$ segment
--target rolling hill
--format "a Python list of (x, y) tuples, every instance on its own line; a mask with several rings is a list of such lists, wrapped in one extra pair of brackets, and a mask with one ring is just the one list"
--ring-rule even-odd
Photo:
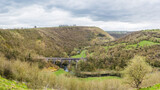
[(68, 56), (74, 48), (83, 48), (83, 47), (110, 41), (115, 39), (107, 33), (101, 29), (97, 27), (86, 27), (78, 26), (70, 27), (66, 26), (68, 27), (60, 27), (42, 28), (22, 29), (7, 29), (9, 30), (4, 29), (0, 30), (0, 53), (5, 55), (8, 59), (16, 59), (27, 60), (31, 58), (42, 56), (47, 57), (68, 57)]

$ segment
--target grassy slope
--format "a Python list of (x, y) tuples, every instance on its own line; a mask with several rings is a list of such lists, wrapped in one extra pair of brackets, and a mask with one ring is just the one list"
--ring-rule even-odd
[[(126, 45), (126, 44), (128, 43), (120, 43), (110, 46), (105, 46), (103, 47), (107, 50), (110, 48), (112, 48), (116, 46), (121, 45), (125, 45), (127, 46), (124, 48), (129, 49), (131, 49), (136, 48), (137, 44), (132, 44)], [(140, 44), (138, 45), (142, 47), (146, 46), (150, 46), (160, 44), (160, 43), (156, 42), (149, 41), (145, 40), (140, 41), (138, 44)]]
[(151, 45), (160, 44), (155, 42), (149, 41), (142, 41), (138, 44), (141, 46), (146, 46), (144, 45), (150, 46)]
[[(150, 41), (144, 40), (142, 42), (141, 40), (138, 44), (140, 44), (138, 45), (144, 47), (145, 46), (150, 46), (158, 44), (160, 44), (160, 43)], [(84, 50), (79, 54), (71, 57), (74, 58), (83, 58), (81, 57), (85, 58), (86, 56), (85, 52), (88, 50)], [(124, 45), (127, 43), (121, 43), (111, 46), (105, 46), (103, 47), (107, 50), (110, 48), (112, 48), (118, 45)], [(131, 45), (127, 45), (126, 48), (127, 49), (131, 49), (136, 47), (137, 45), (137, 44), (129, 44)]]
[[(118, 45), (125, 45), (125, 49), (135, 49), (137, 46), (138, 44), (138, 47), (144, 47), (148, 46), (159, 45), (160, 43), (160, 30), (146, 30), (142, 31), (134, 32), (126, 36), (119, 39), (114, 42), (116, 44), (109, 46), (109, 47), (114, 47)], [(108, 50), (108, 46), (105, 46), (106, 50), (107, 48)]]
[(112, 37), (105, 32), (99, 28), (95, 27), (55, 27), (53, 28), (41, 28), (27, 29), (9, 30), (0, 30), (0, 52), (4, 54), (6, 57), (10, 59), (11, 58), (17, 59), (18, 58), (22, 60), (25, 60), (29, 55), (29, 53), (32, 57), (36, 57), (40, 55), (48, 57), (66, 57), (66, 53), (69, 54), (75, 48), (77, 48), (87, 46), (93, 44), (93, 42), (97, 42), (94, 40), (97, 39), (98, 36), (96, 35), (100, 34), (100, 33), (105, 35), (105, 40), (109, 40), (109, 39), (113, 40), (113, 37)]
[(127, 43), (138, 43), (138, 42), (143, 40), (152, 41), (159, 41), (160, 35), (160, 30), (143, 30), (145, 31), (140, 31), (134, 32), (128, 35), (117, 40), (115, 41), (118, 43), (126, 42)]
[[(149, 31), (142, 31), (134, 32), (124, 37), (109, 43), (107, 43), (100, 48), (104, 47), (106, 50), (107, 51), (105, 55), (107, 55), (107, 58), (104, 59), (104, 62), (110, 62), (105, 64), (106, 67), (107, 65), (107, 68), (115, 69), (124, 68), (126, 64), (127, 66), (128, 61), (136, 55), (140, 55), (146, 57), (146, 61), (152, 65), (152, 66), (159, 67), (160, 65), (160, 59), (159, 61), (160, 55), (160, 31), (158, 30), (157, 30), (153, 32), (152, 30), (147, 30)], [(94, 47), (91, 46), (88, 50), (89, 53), (98, 51), (99, 50)], [(94, 63), (97, 61), (93, 62)], [(138, 43), (138, 47), (137, 45)], [(100, 54), (102, 55), (104, 54)]]
[(27, 89), (27, 86), (26, 85), (21, 83), (16, 83), (18, 82), (8, 80), (1, 77), (0, 78), (0, 90), (20, 90)]
[(132, 49), (137, 47), (137, 43), (139, 47), (149, 46), (156, 45), (160, 44), (160, 39), (159, 34), (160, 36), (160, 31), (158, 30), (146, 30), (142, 31), (134, 32), (130, 34), (125, 37), (121, 38), (115, 42), (119, 42), (117, 43), (120, 44), (126, 42), (124, 43), (128, 44), (126, 47), (126, 49)]
[(132, 46), (136, 46), (138, 42), (139, 44), (139, 46), (147, 46), (152, 45), (159, 44), (160, 40), (160, 30), (146, 30), (142, 31), (134, 32), (130, 34), (115, 41), (115, 42), (119, 44), (124, 43), (128, 44)]
[[(141, 41), (138, 43), (140, 47), (141, 45), (141, 47), (148, 46), (152, 46), (153, 45), (160, 44), (160, 43), (150, 41), (144, 40), (142, 41)], [(128, 49), (134, 47), (134, 49), (137, 45), (138, 44), (130, 44), (132, 45), (127, 45), (126, 49), (127, 48)]]

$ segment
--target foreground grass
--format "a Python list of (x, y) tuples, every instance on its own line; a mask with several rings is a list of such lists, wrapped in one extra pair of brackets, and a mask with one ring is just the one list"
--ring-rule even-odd
[[(30, 89), (35, 89), (39, 90), (43, 89), (47, 89), (66, 90), (118, 90), (130, 90), (131, 87), (123, 83), (123, 78), (121, 79), (113, 79), (117, 77), (93, 77), (87, 78), (84, 80), (79, 80), (81, 79), (73, 76), (63, 74), (66, 73), (63, 69), (59, 69), (58, 71), (53, 73), (53, 72), (48, 71), (44, 71), (40, 69), (38, 69), (38, 67), (36, 64), (30, 65), (31, 64), (27, 62), (15, 61), (8, 61), (4, 59), (0, 59), (0, 72), (5, 74), (3, 75), (6, 75), (4, 76), (17, 81), (24, 82), (26, 83), (27, 87), (23, 87), (23, 83), (21, 88), (21, 83), (20, 85), (20, 89), (18, 88), (15, 89), (18, 90), (22, 90), (28, 87)], [(160, 73), (157, 73), (149, 75), (150, 77), (144, 83), (142, 87), (147, 87), (152, 86), (157, 83), (160, 83), (160, 79), (159, 75)], [(12, 86), (11, 87), (11, 89), (9, 85), (13, 85), (15, 84), (16, 86), (17, 83), (13, 81), (14, 84), (10, 83), (10, 84), (7, 83), (6, 85), (2, 87), (3, 83), (8, 82), (9, 81), (2, 81), (4, 82), (0, 82), (1, 87), (0, 90), (9, 90), (14, 90)], [(8, 72), (7, 74), (4, 73)], [(10, 77), (13, 76), (15, 77)]]
[(3, 79), (0, 75), (0, 90), (20, 90), (27, 89), (27, 86), (23, 83), (18, 83), (15, 81), (8, 80), (4, 78)]
[(155, 85), (151, 87), (143, 88), (139, 90), (160, 90), (160, 84), (156, 84), (158, 85)]

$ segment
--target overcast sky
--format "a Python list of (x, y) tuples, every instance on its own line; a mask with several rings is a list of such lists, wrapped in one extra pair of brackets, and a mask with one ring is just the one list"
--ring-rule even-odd
[(160, 28), (160, 0), (0, 0), (0, 28), (10, 28), (31, 27), (35, 26), (42, 27), (50, 27), (57, 26), (65, 24), (71, 25), (75, 24), (78, 26), (96, 26), (101, 28), (106, 31), (110, 31), (115, 30), (113, 31), (124, 30), (132, 31), (134, 30), (155, 29)]

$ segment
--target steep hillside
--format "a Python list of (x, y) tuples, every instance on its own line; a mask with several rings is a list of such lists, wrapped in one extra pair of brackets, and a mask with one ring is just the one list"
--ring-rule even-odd
[(0, 52), (5, 55), (8, 59), (16, 59), (27, 60), (36, 57), (41, 56), (39, 55), (48, 57), (50, 56), (59, 57), (67, 57), (74, 48), (81, 48), (87, 46), (92, 45), (96, 43), (101, 39), (108, 41), (113, 40), (113, 37), (112, 37), (105, 32), (99, 28), (95, 27), (55, 27), (51, 28), (44, 28), (24, 29), (20, 29), (4, 30), (0, 30)]
[[(97, 46), (93, 46), (89, 47), (86, 51), (87, 52), (86, 57), (88, 57), (87, 64), (86, 62), (81, 65), (83, 69), (81, 70), (86, 70), (91, 71), (98, 67), (98, 69), (106, 69), (121, 70), (126, 66), (130, 59), (131, 59), (136, 55), (144, 56), (145, 57), (147, 62), (153, 66), (158, 67), (160, 67), (160, 30), (144, 30), (142, 31), (134, 32), (126, 36), (111, 42), (106, 43), (105, 45)], [(84, 66), (82, 65), (84, 64)], [(89, 67), (86, 67), (87, 66)], [(86, 69), (87, 68), (89, 69)]]

